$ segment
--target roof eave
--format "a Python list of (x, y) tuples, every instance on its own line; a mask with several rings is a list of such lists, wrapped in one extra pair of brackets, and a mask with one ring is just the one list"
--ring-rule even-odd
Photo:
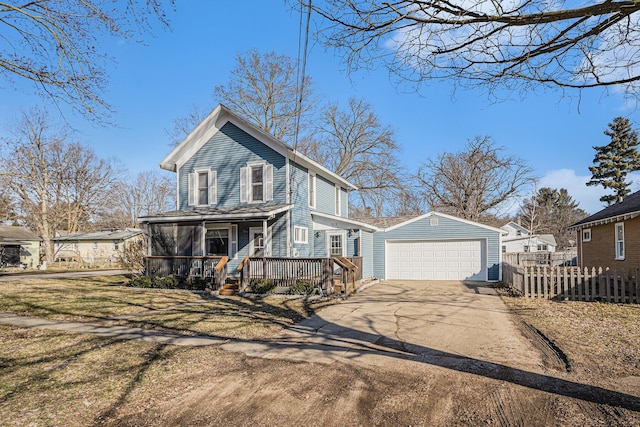
[(262, 212), (240, 213), (214, 214), (191, 215), (177, 216), (168, 216), (140, 217), (138, 218), (139, 222), (144, 223), (169, 222), (198, 221), (203, 220), (228, 220), (239, 219), (243, 220), (248, 219), (252, 219), (269, 218), (282, 212), (288, 211), (292, 208), (292, 204), (268, 211)]
[(594, 226), (603, 225), (608, 223), (615, 222), (623, 221), (628, 219), (632, 219), (640, 215), (640, 210), (632, 212), (621, 214), (587, 222), (574, 224), (566, 229), (569, 231), (575, 231), (580, 229), (587, 228)]

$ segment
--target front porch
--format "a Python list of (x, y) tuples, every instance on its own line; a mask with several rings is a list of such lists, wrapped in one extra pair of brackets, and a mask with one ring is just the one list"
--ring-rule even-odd
[(362, 279), (362, 257), (300, 258), (278, 257), (246, 257), (233, 269), (229, 269), (229, 258), (225, 256), (146, 256), (145, 261), (145, 274), (150, 277), (165, 276), (172, 276), (180, 281), (184, 281), (194, 278), (204, 279), (209, 282), (212, 289), (219, 290), (226, 284), (232, 282), (237, 283), (239, 291), (247, 291), (253, 282), (260, 280), (271, 280), (276, 286), (276, 293), (287, 293), (290, 286), (301, 280), (309, 282), (321, 293), (326, 295), (341, 292), (349, 293), (355, 289), (356, 283)]

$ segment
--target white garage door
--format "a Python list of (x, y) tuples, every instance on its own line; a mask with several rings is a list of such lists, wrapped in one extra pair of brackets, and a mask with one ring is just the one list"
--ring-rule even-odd
[(485, 251), (485, 242), (481, 240), (452, 240), (450, 241), (386, 241), (386, 279), (442, 280), (487, 280), (487, 271)]

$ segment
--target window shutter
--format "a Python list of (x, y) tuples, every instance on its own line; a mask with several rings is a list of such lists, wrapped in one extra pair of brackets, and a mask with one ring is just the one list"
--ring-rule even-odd
[(265, 167), (265, 187), (264, 185), (265, 191), (265, 198), (264, 196), (265, 201), (269, 201), (273, 200), (273, 165), (267, 164)]
[(248, 168), (246, 167), (241, 167), (240, 170), (240, 202), (245, 203), (248, 201), (247, 195), (248, 193), (248, 184), (247, 180)]
[(213, 170), (209, 170), (209, 205), (213, 205), (217, 204), (217, 171)]
[(188, 176), (188, 205), (193, 207), (196, 203), (197, 183), (197, 178), (196, 173), (190, 173)]

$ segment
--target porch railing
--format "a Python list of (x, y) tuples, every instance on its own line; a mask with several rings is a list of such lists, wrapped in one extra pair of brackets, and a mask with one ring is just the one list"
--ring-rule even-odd
[[(224, 259), (228, 260), (228, 257), (216, 256), (147, 256), (145, 259), (145, 274), (152, 278), (160, 276), (173, 276), (180, 280), (195, 277), (211, 281), (217, 289), (226, 280), (227, 274), (226, 260), (221, 264)], [(218, 269), (215, 268), (220, 265)]]

